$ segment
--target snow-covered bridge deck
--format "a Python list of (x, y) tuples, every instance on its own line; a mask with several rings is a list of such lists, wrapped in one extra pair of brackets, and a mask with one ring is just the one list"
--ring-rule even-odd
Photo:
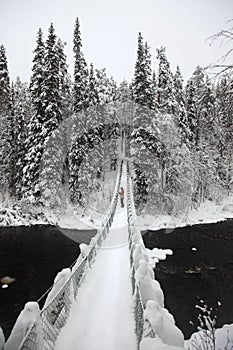
[[(77, 295), (77, 301), (74, 301), (71, 307), (71, 312), (66, 325), (62, 330), (58, 338), (55, 348), (57, 350), (74, 350), (78, 349), (87, 350), (132, 350), (137, 348), (134, 317), (130, 265), (128, 239), (128, 234), (127, 211), (126, 206), (122, 208), (118, 205), (109, 234), (98, 254), (95, 262), (88, 274)], [(121, 184), (126, 189), (126, 174), (124, 168)]]

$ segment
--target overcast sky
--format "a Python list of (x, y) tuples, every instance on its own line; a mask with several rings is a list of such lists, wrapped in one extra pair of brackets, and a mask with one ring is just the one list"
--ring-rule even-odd
[(125, 79), (129, 81), (133, 74), (136, 56), (138, 32), (141, 31), (143, 37), (148, 43), (151, 49), (153, 68), (157, 68), (156, 49), (164, 45), (167, 49), (167, 55), (173, 70), (178, 63), (185, 79), (189, 78), (197, 64), (205, 66), (214, 61), (225, 52), (225, 47), (221, 47), (218, 43), (210, 47), (206, 39), (223, 27), (226, 21), (233, 17), (233, 0), (94, 0), (0, 0), (0, 44), (6, 46), (10, 75), (13, 80), (18, 74), (23, 81), (28, 81), (31, 73), (32, 61), (38, 28), (41, 27), (46, 37), (50, 22), (54, 23), (56, 33), (62, 40), (67, 42), (66, 51), (71, 75), (73, 71), (73, 62), (72, 43), (75, 18), (79, 17), (85, 57), (88, 63), (93, 62), (94, 66), (98, 68), (106, 67), (108, 74), (113, 76), (118, 82)]

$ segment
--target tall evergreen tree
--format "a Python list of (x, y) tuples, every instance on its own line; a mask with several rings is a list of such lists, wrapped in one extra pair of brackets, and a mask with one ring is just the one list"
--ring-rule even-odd
[[(34, 108), (34, 113), (29, 125), (28, 137), (27, 141), (28, 149), (28, 153), (26, 159), (26, 164), (24, 170), (24, 176), (23, 180), (24, 186), (24, 192), (28, 195), (40, 194), (40, 190), (38, 186), (40, 173), (41, 160), (47, 141), (62, 120), (62, 115), (61, 110), (62, 102), (60, 88), (60, 63), (57, 44), (56, 36), (53, 24), (50, 24), (48, 35), (45, 47), (41, 36), (42, 34), (40, 30), (38, 34), (37, 46), (35, 52), (33, 71), (31, 83), (32, 101)], [(41, 57), (44, 52), (44, 59)], [(39, 102), (40, 99), (42, 103)]]
[(193, 80), (190, 79), (187, 83), (187, 85), (185, 91), (185, 104), (187, 116), (187, 124), (186, 133), (190, 144), (192, 145), (195, 143), (196, 137), (196, 129), (197, 125), (196, 114), (196, 105), (195, 92), (195, 88)]
[(96, 106), (99, 101), (98, 97), (97, 86), (97, 82), (96, 80), (94, 68), (92, 63), (90, 64), (89, 77), (89, 87), (88, 104), (89, 108), (91, 106)]
[(131, 146), (131, 151), (137, 161), (135, 168), (136, 177), (135, 182), (136, 185), (135, 190), (135, 197), (137, 205), (145, 203), (148, 193), (148, 185), (154, 182), (154, 177), (156, 177), (157, 171), (153, 172), (152, 179), (149, 175), (149, 168), (154, 169), (156, 161), (155, 157), (149, 149), (149, 138), (154, 137), (153, 121), (154, 117), (153, 110), (155, 106), (154, 100), (152, 80), (151, 61), (149, 49), (147, 43), (143, 44), (143, 39), (140, 32), (138, 38), (137, 58), (136, 60), (134, 77), (132, 85), (133, 93), (133, 99), (135, 103), (135, 108), (134, 112), (132, 137)]
[(45, 127), (47, 134), (48, 137), (52, 130), (56, 129), (58, 125), (62, 120), (61, 109), (60, 81), (59, 71), (60, 65), (60, 60), (57, 45), (57, 38), (52, 22), (49, 28), (48, 37), (46, 41), (45, 56), (44, 68), (43, 77), (43, 90), (42, 94), (43, 100), (43, 106), (45, 114)]
[(218, 162), (218, 173), (221, 180), (224, 188), (230, 193), (232, 184), (233, 168), (233, 158), (232, 154), (233, 144), (233, 121), (232, 117), (233, 113), (233, 79), (231, 75), (227, 76), (222, 77), (220, 81), (217, 86), (216, 92), (217, 96), (218, 131), (218, 139), (217, 148), (219, 156), (217, 160)]
[(170, 69), (170, 65), (167, 59), (166, 54), (166, 49), (163, 47), (159, 48), (161, 49), (157, 49), (157, 57), (159, 60), (158, 82), (157, 87), (158, 91), (157, 92), (157, 99), (158, 105), (160, 112), (170, 114), (174, 114), (175, 112), (175, 98), (174, 93), (173, 78), (172, 73)]
[[(151, 64), (151, 57), (148, 44), (147, 43), (143, 44), (143, 39), (141, 33), (139, 33), (138, 40), (137, 57), (135, 66), (135, 70), (133, 82), (132, 86), (133, 92), (133, 98), (135, 102), (138, 106), (144, 106), (148, 109), (152, 109), (154, 105), (153, 100), (152, 75)], [(149, 122), (147, 119), (147, 124)], [(139, 110), (139, 114), (141, 114), (140, 112)]]
[(30, 86), (29, 86), (31, 94), (34, 113), (35, 114), (34, 119), (38, 117), (38, 121), (35, 121), (35, 125), (37, 123), (41, 123), (44, 119), (44, 112), (42, 96), (43, 81), (44, 61), (45, 51), (45, 47), (43, 39), (43, 33), (41, 29), (39, 27), (38, 34), (36, 43), (36, 47), (34, 51), (33, 65), (32, 70), (32, 74), (30, 82)]
[(188, 130), (187, 117), (187, 115), (185, 107), (185, 99), (183, 87), (183, 80), (179, 66), (178, 65), (174, 76), (174, 92), (176, 104), (175, 112), (182, 135), (182, 138), (187, 144), (190, 133), (190, 130)]
[(61, 106), (62, 120), (66, 119), (69, 115), (70, 117), (72, 113), (72, 93), (71, 91), (72, 87), (71, 78), (68, 72), (68, 67), (65, 53), (64, 52), (65, 42), (64, 44), (60, 38), (59, 38), (57, 42), (57, 49), (59, 64), (59, 91), (61, 98)]
[(153, 78), (151, 66), (151, 58), (150, 49), (147, 42), (146, 42), (144, 47), (145, 63), (145, 80), (144, 93), (146, 94), (147, 104), (147, 105), (150, 110), (155, 109), (154, 100), (154, 95)]
[(74, 33), (73, 40), (74, 45), (73, 47), (75, 63), (74, 64), (74, 112), (76, 113), (88, 107), (88, 70), (87, 66), (82, 49), (82, 45), (80, 27), (79, 20), (80, 19), (76, 18)]
[(12, 161), (12, 152), (14, 145), (14, 133), (12, 112), (11, 103), (11, 96), (10, 83), (6, 53), (5, 47), (2, 44), (0, 47), (0, 121), (1, 125), (0, 132), (0, 191), (3, 197), (8, 193), (10, 193), (12, 189), (13, 164)]
[(32, 105), (32, 116), (29, 122), (28, 127), (28, 133), (26, 143), (27, 154), (25, 160), (25, 166), (23, 172), (23, 186), (22, 191), (25, 196), (30, 196), (33, 192), (36, 179), (38, 179), (39, 173), (40, 162), (43, 151), (43, 148), (45, 137), (44, 125), (45, 121), (45, 113), (43, 100), (44, 64), (45, 51), (45, 47), (43, 39), (43, 34), (41, 29), (39, 29), (36, 43), (36, 47), (34, 51), (33, 65), (32, 70), (32, 74), (30, 82), (30, 89)]
[(15, 166), (14, 179), (14, 194), (17, 198), (21, 198), (21, 191), (23, 183), (23, 169), (25, 165), (25, 159), (27, 152), (26, 146), (27, 134), (27, 125), (31, 115), (31, 102), (27, 85), (22, 83), (19, 77), (17, 77), (16, 81), (12, 88), (13, 90), (13, 95), (12, 104), (14, 120), (14, 162)]
[(193, 83), (195, 88), (195, 94), (196, 114), (196, 126), (195, 141), (195, 145), (198, 146), (200, 139), (200, 130), (201, 116), (203, 105), (202, 100), (203, 96), (204, 84), (204, 77), (203, 68), (199, 66), (197, 66), (192, 76)]

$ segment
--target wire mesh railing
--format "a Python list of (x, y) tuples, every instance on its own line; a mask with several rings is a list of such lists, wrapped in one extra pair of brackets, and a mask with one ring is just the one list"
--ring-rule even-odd
[[(134, 257), (135, 248), (138, 243), (142, 244), (145, 249), (145, 247), (140, 233), (136, 227), (136, 211), (134, 203), (132, 183), (130, 175), (129, 164), (127, 161), (127, 207), (128, 229), (128, 236), (130, 259), (131, 273), (132, 291), (134, 299), (134, 310), (135, 326), (135, 330), (137, 341), (137, 349), (140, 350), (140, 343), (144, 335), (145, 337), (144, 331), (145, 327), (144, 316), (144, 308), (142, 300), (142, 295), (141, 295), (139, 286), (137, 282), (136, 275), (136, 263)], [(150, 333), (146, 334), (146, 336), (155, 337), (155, 334), (150, 326)]]
[[(111, 203), (106, 219), (102, 227), (94, 238), (90, 242), (88, 251), (85, 257), (80, 261), (76, 260), (71, 266), (73, 266), (71, 275), (60, 289), (55, 296), (41, 312), (40, 315), (40, 319), (33, 324), (27, 333), (18, 350), (53, 350), (57, 339), (61, 329), (64, 326), (69, 315), (72, 301), (76, 299), (78, 295), (78, 291), (85, 278), (87, 271), (91, 268), (95, 261), (98, 251), (102, 245), (108, 234), (113, 221), (116, 209), (122, 173), (123, 162), (121, 161), (118, 173)], [(42, 321), (42, 325), (40, 328), (39, 325)]]

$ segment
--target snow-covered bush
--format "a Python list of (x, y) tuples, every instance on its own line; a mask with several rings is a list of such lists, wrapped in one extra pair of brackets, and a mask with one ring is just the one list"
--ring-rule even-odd
[(21, 214), (18, 208), (11, 209), (7, 208), (3, 208), (1, 209), (0, 210), (0, 226), (13, 226), (26, 225), (28, 224), (26, 219), (22, 217), (22, 212)]
[(181, 347), (173, 346), (162, 343), (164, 342), (159, 338), (153, 338), (147, 337), (149, 338), (143, 338), (140, 344), (140, 350), (182, 350), (185, 348)]
[(166, 309), (162, 308), (158, 302), (153, 300), (149, 300), (146, 305), (144, 312), (144, 320), (145, 324), (144, 335), (145, 338), (150, 331), (150, 327), (153, 332), (155, 336), (159, 337), (164, 343), (164, 344), (181, 347), (181, 349), (184, 345), (184, 337), (181, 331), (175, 326), (174, 319), (170, 313)]

